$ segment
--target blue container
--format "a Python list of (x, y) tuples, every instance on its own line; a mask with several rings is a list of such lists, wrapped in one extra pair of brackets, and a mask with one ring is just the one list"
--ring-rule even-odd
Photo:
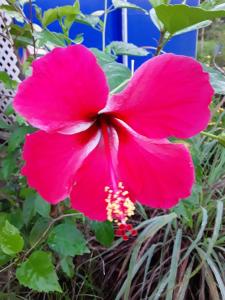
[[(149, 20), (149, 16), (142, 13), (142, 12), (129, 9), (128, 12), (128, 41), (136, 45), (141, 46), (145, 46), (156, 47), (159, 39), (159, 32), (155, 25)], [(173, 37), (166, 45), (163, 50), (166, 52), (171, 52), (177, 54), (190, 56), (195, 58), (196, 52), (197, 31), (193, 31), (184, 34)], [(151, 8), (148, 0), (132, 0), (132, 4), (133, 3), (142, 7), (148, 10)], [(132, 57), (128, 60), (135, 59), (135, 69), (142, 63), (146, 60), (146, 57)], [(187, 4), (191, 6), (197, 6), (200, 0), (188, 0)], [(172, 0), (171, 3), (174, 4), (181, 4), (182, 0)]]
[[(145, 46), (156, 47), (159, 36), (159, 31), (151, 21), (149, 16), (140, 11), (131, 9), (127, 9), (127, 13), (128, 29), (127, 27), (128, 42), (133, 43), (139, 46)], [(193, 57), (195, 57), (196, 51), (197, 31), (193, 31), (172, 38), (164, 48), (165, 52), (172, 52), (176, 54), (181, 54)], [(84, 39), (84, 44), (88, 47), (95, 47), (101, 49), (102, 47), (102, 37), (101, 33), (88, 26), (83, 24), (75, 23), (72, 27), (70, 33), (71, 38), (73, 38), (78, 34), (83, 33)], [(122, 9), (117, 9), (117, 10), (109, 14), (107, 22), (106, 39), (106, 45), (113, 41), (122, 41)], [(104, 10), (104, 0), (80, 0), (81, 10), (84, 13), (88, 14), (98, 10)], [(70, 5), (74, 5), (74, 0), (36, 0), (35, 3), (44, 11), (50, 8), (53, 8), (57, 6)], [(148, 10), (152, 9), (148, 0), (131, 0), (129, 1)], [(146, 57), (129, 57), (129, 65), (131, 59), (135, 59), (135, 69), (146, 60), (149, 56)], [(49, 25), (49, 29), (56, 32), (60, 32), (61, 30), (58, 22)], [(187, 4), (193, 6), (197, 6), (200, 0), (187, 0)], [(180, 4), (183, 0), (171, 0), (171, 4)], [(28, 6), (25, 6), (25, 13), (29, 16), (29, 10)], [(35, 16), (33, 22), (39, 23)], [(111, 1), (108, 0), (108, 5), (111, 5)]]

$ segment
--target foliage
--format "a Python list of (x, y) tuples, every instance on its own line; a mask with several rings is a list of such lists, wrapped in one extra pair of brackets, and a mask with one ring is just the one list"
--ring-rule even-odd
[[(225, 86), (224, 65), (219, 65), (213, 60), (207, 61), (205, 55), (201, 53), (201, 59), (205, 68), (210, 74), (211, 82), (217, 94), (212, 105), (212, 120), (206, 132), (187, 141), (192, 154), (196, 170), (196, 184), (190, 198), (182, 202), (171, 211), (151, 210), (138, 205), (133, 224), (140, 234), (126, 242), (119, 239), (115, 240), (112, 223), (106, 222), (102, 223), (92, 222), (76, 211), (71, 210), (67, 200), (55, 206), (51, 206), (42, 200), (40, 196), (29, 187), (20, 173), (22, 163), (21, 148), (26, 134), (35, 131), (18, 116), (12, 126), (0, 122), (0, 151), (1, 159), (0, 182), (0, 275), (1, 299), (13, 299), (17, 297), (24, 299), (82, 299), (155, 299), (198, 299), (206, 295), (206, 299), (225, 299), (225, 274), (224, 270), (225, 256), (224, 220), (225, 180), (225, 142), (224, 133), (225, 119), (224, 104)], [(30, 75), (30, 65), (35, 58), (57, 46), (63, 46), (84, 41), (81, 32), (74, 38), (69, 37), (71, 26), (77, 23), (83, 23), (102, 34), (102, 51), (98, 49), (91, 49), (105, 72), (111, 89), (111, 93), (121, 90), (131, 78), (131, 71), (124, 65), (115, 61), (118, 55), (146, 56), (150, 54), (145, 49), (132, 44), (116, 41), (106, 45), (105, 32), (107, 15), (115, 10), (123, 8), (138, 10), (143, 16), (148, 15), (154, 22), (160, 31), (161, 35), (155, 55), (159, 54), (165, 45), (173, 36), (182, 32), (207, 26), (217, 17), (225, 16), (225, 7), (218, 1), (203, 2), (201, 8), (191, 8), (184, 5), (170, 5), (167, 0), (149, 0), (153, 8), (149, 12), (133, 3), (121, 0), (114, 0), (112, 5), (104, 10), (86, 14), (82, 12), (78, 0), (73, 5), (54, 8), (42, 13), (41, 9), (33, 4), (34, 9), (39, 20), (39, 26), (33, 24), (30, 18), (24, 15), (23, 7), (26, 1), (15, 1), (9, 0), (0, 9), (22, 23), (12, 25), (9, 29), (14, 41), (14, 47), (16, 51), (21, 47), (30, 49), (30, 56), (23, 62), (19, 62), (19, 66), (24, 76)], [(0, 72), (0, 81), (9, 89), (15, 89), (18, 83), (12, 80), (4, 72)], [(58, 22), (61, 27), (61, 33), (51, 32), (47, 26), (53, 22)]]

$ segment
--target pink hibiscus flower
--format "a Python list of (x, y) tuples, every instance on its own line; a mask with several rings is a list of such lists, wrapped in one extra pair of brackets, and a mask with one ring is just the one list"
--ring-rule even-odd
[(91, 219), (102, 221), (106, 220), (117, 221), (120, 225), (119, 230), (124, 233), (123, 229), (131, 230), (130, 225), (126, 225), (127, 220), (134, 212), (134, 204), (136, 200), (145, 205), (155, 208), (171, 208), (181, 199), (189, 196), (194, 182), (194, 167), (189, 151), (183, 144), (171, 144), (167, 137), (188, 138), (198, 133), (206, 127), (210, 117), (209, 105), (213, 95), (213, 90), (209, 82), (209, 75), (203, 72), (201, 65), (192, 58), (170, 54), (166, 54), (150, 59), (137, 70), (125, 89), (118, 94), (110, 95), (106, 78), (95, 57), (88, 49), (81, 45), (76, 45), (65, 48), (57, 48), (43, 57), (33, 62), (33, 74), (20, 84), (14, 103), (15, 109), (32, 125), (40, 130), (27, 136), (23, 151), (24, 166), (21, 173), (27, 177), (29, 185), (38, 191), (46, 201), (55, 204), (70, 196), (72, 208), (82, 212)]

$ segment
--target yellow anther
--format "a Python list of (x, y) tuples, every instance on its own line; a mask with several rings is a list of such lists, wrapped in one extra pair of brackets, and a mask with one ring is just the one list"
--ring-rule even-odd
[(127, 217), (134, 215), (135, 206), (134, 205), (129, 196), (129, 192), (126, 190), (124, 190), (123, 182), (119, 182), (117, 187), (116, 190), (113, 190), (109, 187), (105, 187), (105, 191), (107, 194), (107, 198), (106, 196), (105, 200), (107, 204), (107, 219), (110, 221), (114, 221), (119, 224), (125, 224), (128, 219)]

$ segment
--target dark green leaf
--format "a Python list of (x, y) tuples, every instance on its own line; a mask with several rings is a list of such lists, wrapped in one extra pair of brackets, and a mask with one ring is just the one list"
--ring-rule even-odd
[(31, 230), (29, 238), (29, 240), (32, 247), (40, 238), (47, 229), (49, 225), (49, 219), (43, 218), (39, 218), (36, 222)]
[(62, 256), (70, 256), (81, 255), (85, 253), (89, 253), (89, 249), (86, 245), (87, 243), (82, 234), (73, 224), (60, 224), (53, 229), (49, 236), (48, 240), (48, 244), (50, 248), (58, 253)]
[(23, 203), (23, 214), (24, 224), (26, 224), (27, 225), (30, 221), (36, 214), (35, 201), (34, 203), (35, 194), (32, 190), (31, 193), (31, 194), (27, 196), (24, 202)]
[(20, 267), (16, 271), (16, 276), (19, 281), (19, 283), (29, 288), (39, 292), (49, 292), (53, 291), (62, 292), (61, 288), (58, 282), (58, 278), (56, 273), (54, 269), (54, 265), (52, 264), (52, 260), (51, 253), (40, 251), (35, 251), (26, 261), (22, 263)]
[(190, 7), (186, 5), (181, 4), (175, 5), (166, 5), (162, 4), (164, 5), (156, 6), (155, 9), (156, 13), (159, 19), (164, 25), (164, 29), (172, 35), (179, 31), (198, 23), (209, 20), (213, 20), (217, 18), (225, 17), (225, 10), (218, 11), (210, 10), (212, 11), (207, 10), (197, 7)]
[(0, 266), (1, 266), (7, 263), (11, 260), (11, 257), (3, 252), (0, 247)]
[(42, 216), (43, 217), (49, 217), (50, 210), (51, 208), (49, 203), (47, 202), (37, 194), (36, 195), (34, 199), (35, 208), (36, 212)]
[(147, 52), (144, 48), (138, 47), (135, 45), (131, 43), (127, 43), (120, 41), (112, 41), (107, 47), (107, 51), (109, 51), (116, 55), (125, 55), (140, 56), (144, 56), (148, 55), (148, 50)]
[(13, 256), (18, 253), (22, 250), (24, 245), (24, 241), (18, 229), (7, 221), (6, 221), (4, 226), (0, 228), (0, 245), (1, 249), (4, 253), (8, 255)]
[(8, 156), (2, 160), (1, 165), (1, 173), (4, 180), (10, 179), (8, 178), (14, 173), (16, 166), (16, 158), (14, 154), (8, 154)]
[(95, 233), (96, 239), (103, 245), (107, 247), (111, 246), (112, 243), (114, 239), (114, 231), (112, 223), (108, 221), (104, 222), (92, 222), (92, 227)]
[(60, 261), (60, 264), (63, 271), (69, 278), (72, 278), (74, 275), (74, 267), (75, 269), (73, 262), (73, 258), (68, 256), (67, 257), (63, 257)]
[(11, 153), (13, 151), (18, 147), (19, 147), (24, 140), (25, 136), (29, 131), (30, 133), (29, 127), (19, 127), (14, 130), (9, 138), (8, 143), (8, 149)]

